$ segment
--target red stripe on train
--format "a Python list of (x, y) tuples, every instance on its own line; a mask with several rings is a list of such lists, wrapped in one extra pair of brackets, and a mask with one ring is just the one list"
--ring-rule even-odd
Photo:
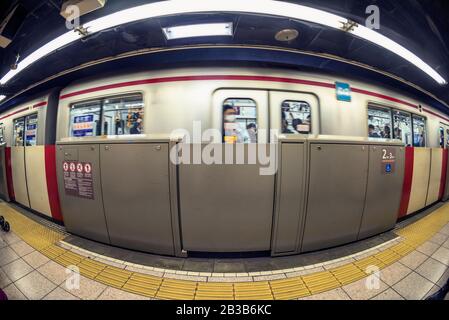
[(446, 182), (447, 174), (447, 170), (448, 162), (447, 164), (448, 158), (448, 149), (443, 149), (442, 156), (443, 157), (442, 168), (440, 184), (439, 195), (438, 199), (440, 200), (443, 198), (445, 191)]
[(411, 193), (412, 181), (413, 177), (414, 157), (414, 147), (406, 147), (405, 152), (405, 160), (404, 177), (403, 184), (402, 195), (398, 217), (399, 218), (406, 216), (408, 208)]
[(63, 220), (62, 214), (61, 212), (57, 181), (55, 145), (45, 145), (45, 168), (47, 184), (47, 190), (52, 217), (54, 219), (62, 222)]
[(11, 156), (11, 147), (6, 147), (5, 150), (6, 174), (8, 191), (9, 197), (11, 201), (15, 200), (15, 196), (13, 182), (12, 175)]
[[(183, 76), (163, 77), (146, 79), (123, 82), (100, 86), (72, 92), (60, 96), (60, 100), (80, 95), (99, 91), (119, 88), (139, 85), (161, 83), (168, 82), (191, 81), (229, 80), (260, 81), (290, 83), (335, 89), (335, 84), (326, 82), (315, 81), (293, 78), (266, 76), (234, 75), (200, 75), (196, 76)], [(356, 88), (350, 88), (353, 92), (379, 98), (398, 103), (417, 109), (419, 108), (419, 106), (403, 100), (393, 97), (367, 90)], [(447, 118), (425, 109), (425, 111), (449, 122), (449, 118)]]

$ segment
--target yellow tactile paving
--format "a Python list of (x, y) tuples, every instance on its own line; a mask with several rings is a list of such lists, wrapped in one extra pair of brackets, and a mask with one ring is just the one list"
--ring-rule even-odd
[(254, 282), (200, 282), (163, 278), (118, 268), (88, 258), (62, 248), (55, 244), (64, 238), (63, 234), (43, 226), (19, 213), (4, 203), (0, 203), (1, 214), (12, 223), (14, 233), (43, 254), (63, 266), (76, 265), (82, 275), (111, 286), (130, 292), (153, 298), (164, 299), (215, 299), (219, 300), (248, 299), (262, 300), (267, 299), (294, 299), (334, 289), (361, 279), (374, 271), (372, 267), (383, 268), (397, 261), (411, 252), (431, 237), (449, 222), (449, 205), (444, 206), (410, 225), (395, 232), (402, 237), (401, 242), (365, 258), (325, 271), (285, 279)]

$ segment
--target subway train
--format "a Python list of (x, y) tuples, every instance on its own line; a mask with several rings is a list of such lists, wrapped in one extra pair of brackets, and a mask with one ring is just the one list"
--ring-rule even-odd
[[(83, 79), (64, 88), (51, 90), (22, 105), (17, 106), (0, 115), (1, 157), (0, 193), (6, 201), (13, 201), (39, 214), (64, 224), (68, 232), (99, 242), (145, 252), (184, 257), (192, 253), (224, 253), (263, 252), (273, 256), (297, 254), (346, 244), (390, 231), (398, 221), (448, 197), (447, 169), (449, 138), (449, 116), (419, 101), (382, 87), (358, 80), (311, 72), (270, 68), (216, 67), (194, 67), (140, 72)], [(272, 174), (262, 174), (265, 164), (260, 158), (249, 160), (251, 152), (257, 149), (275, 159), (276, 169)], [(195, 147), (203, 155), (209, 148), (214, 144), (215, 163), (177, 161), (186, 154), (189, 159), (195, 157)], [(211, 128), (216, 133), (210, 141), (186, 139), (194, 137), (199, 125), (201, 132)], [(223, 161), (228, 150), (233, 158), (242, 149), (242, 163)]]

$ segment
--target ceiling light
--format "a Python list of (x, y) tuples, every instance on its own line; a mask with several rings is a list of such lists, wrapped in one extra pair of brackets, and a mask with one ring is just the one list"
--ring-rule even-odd
[(0, 95), (0, 102), (4, 100), (6, 97), (5, 95)]
[[(263, 0), (228, 0), (224, 1), (210, 0), (172, 0), (151, 3), (123, 10), (86, 23), (82, 27), (87, 30), (90, 34), (128, 23), (151, 18), (198, 13), (219, 13), (224, 12), (242, 14), (251, 14), (275, 16), (296, 20), (305, 21), (349, 32), (368, 41), (381, 46), (405, 59), (420, 69), (441, 84), (447, 84), (446, 80), (431, 67), (414, 54), (397, 43), (373, 30), (356, 24), (348, 29), (344, 29), (351, 21), (343, 17), (317, 9), (283, 1)], [(18, 68), (9, 72), (0, 80), (0, 84), (4, 84), (32, 63), (52, 52), (84, 36), (75, 31), (71, 31), (64, 34), (37, 50), (18, 64)]]
[(207, 24), (199, 24), (179, 26), (170, 27), (166, 27), (162, 29), (168, 41), (169, 40), (185, 38), (193, 37), (216, 36), (233, 36), (233, 23), (209, 23)]
[(293, 29), (285, 29), (276, 33), (275, 38), (278, 41), (285, 42), (289, 42), (294, 40), (298, 37), (299, 33), (297, 30)]
[(423, 71), (431, 77), (437, 82), (441, 85), (447, 84), (447, 81), (436, 71), (421, 59), (413, 53), (399, 44), (379, 33), (364, 26), (359, 25), (348, 32), (351, 33), (359, 37), (369, 41), (382, 47), (398, 55), (404, 59), (408, 61)]

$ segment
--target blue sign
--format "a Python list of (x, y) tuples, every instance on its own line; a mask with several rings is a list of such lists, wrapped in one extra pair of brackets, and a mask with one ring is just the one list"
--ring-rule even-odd
[(86, 115), (82, 116), (78, 116), (74, 118), (74, 123), (78, 123), (93, 122), (94, 116), (95, 115)]
[(386, 164), (385, 171), (387, 173), (391, 173), (392, 171), (392, 165), (390, 164)]
[(81, 116), (78, 116), (74, 117), (72, 128), (72, 135), (76, 137), (93, 136), (93, 131), (94, 125), (93, 123), (94, 119), (94, 115), (85, 115)]
[(337, 100), (340, 101), (351, 102), (351, 89), (349, 84), (347, 83), (337, 82), (335, 83), (336, 89)]

